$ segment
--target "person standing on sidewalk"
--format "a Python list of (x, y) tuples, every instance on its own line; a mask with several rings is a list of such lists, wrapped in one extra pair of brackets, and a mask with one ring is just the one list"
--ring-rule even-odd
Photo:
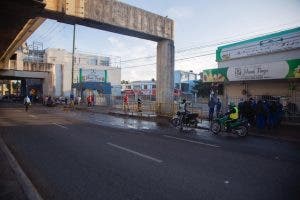
[(138, 108), (138, 112), (142, 112), (142, 108), (141, 110), (142, 104), (142, 100), (139, 98), (138, 97), (137, 104)]
[(209, 103), (208, 101), (209, 113), (209, 121), (212, 121), (213, 119), (214, 110), (215, 106), (215, 102), (214, 102), (213, 98), (210, 98)]
[(123, 98), (123, 110), (125, 111), (129, 110), (128, 101), (128, 97), (126, 93), (125, 96)]
[(222, 103), (221, 103), (219, 98), (217, 99), (216, 108), (216, 116), (219, 117), (222, 105)]
[(31, 103), (30, 99), (27, 95), (24, 99), (25, 110), (27, 113), (30, 103), (31, 105)]
[(91, 107), (92, 105), (92, 96), (90, 94), (87, 98), (88, 107)]
[(245, 117), (245, 103), (243, 99), (240, 99), (239, 104), (238, 102), (239, 116), (240, 119), (244, 119)]

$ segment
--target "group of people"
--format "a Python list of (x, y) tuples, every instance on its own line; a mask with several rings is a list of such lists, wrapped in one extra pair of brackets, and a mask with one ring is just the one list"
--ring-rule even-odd
[(277, 127), (281, 123), (284, 113), (283, 106), (280, 102), (279, 99), (269, 100), (264, 99), (256, 101), (252, 98), (249, 98), (251, 99), (245, 101), (241, 100), (238, 104), (238, 108), (240, 111), (239, 117), (247, 119), (252, 126), (256, 125), (256, 127), (260, 129), (264, 129), (265, 127), (272, 128)]
[[(257, 101), (250, 97), (249, 100), (245, 100), (241, 99), (237, 106), (232, 102), (230, 103), (229, 108), (229, 113), (225, 113), (234, 116), (231, 114), (236, 113), (234, 118), (247, 119), (252, 126), (256, 126), (259, 129), (264, 129), (266, 126), (270, 129), (276, 127), (281, 123), (283, 115), (284, 115), (283, 106), (278, 99), (274, 99), (270, 100), (262, 99)], [(212, 121), (215, 113), (216, 113), (216, 117), (219, 117), (222, 110), (222, 104), (219, 98), (216, 102), (212, 97), (208, 102), (209, 112), (209, 120)]]
[(209, 121), (212, 121), (213, 120), (214, 112), (216, 112), (216, 117), (220, 117), (219, 116), (221, 112), (222, 104), (219, 98), (218, 97), (216, 102), (213, 98), (210, 98), (209, 102), (208, 100), (209, 114)]
[[(128, 111), (129, 109), (129, 98), (127, 94), (126, 93), (123, 97), (123, 109), (124, 111)], [(138, 112), (142, 112), (142, 100), (139, 96), (137, 99), (137, 110)]]

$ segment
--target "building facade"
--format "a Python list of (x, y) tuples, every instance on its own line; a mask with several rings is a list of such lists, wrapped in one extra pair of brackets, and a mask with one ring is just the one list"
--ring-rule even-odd
[[(193, 94), (193, 88), (195, 84), (195, 81), (197, 81), (197, 74), (196, 74), (191, 71), (187, 72), (188, 71), (176, 70), (174, 73), (174, 96), (178, 96), (183, 95), (181, 94), (188, 95)], [(135, 81), (125, 84), (122, 85), (122, 91), (127, 94), (130, 95), (136, 94), (143, 95), (151, 95), (155, 96), (156, 94), (156, 81), (154, 80), (146, 80), (142, 81)]]
[(136, 94), (143, 95), (155, 95), (156, 87), (156, 82), (153, 80), (145, 80), (143, 81), (135, 81), (125, 84), (122, 85), (122, 91), (128, 95), (132, 95)]
[(14, 96), (23, 97), (27, 95), (31, 96), (33, 99), (37, 99), (44, 94), (53, 94), (53, 74), (54, 66), (53, 64), (44, 62), (44, 55), (45, 51), (42, 49), (41, 45), (37, 44), (28, 45), (24, 43), (10, 58), (8, 65), (0, 67), (0, 77), (2, 81), (0, 83), (0, 92), (2, 96)]
[(71, 93), (71, 88), (72, 82), (74, 90), (73, 93), (79, 96), (85, 97), (89, 95), (101, 95), (112, 94), (112, 93), (116, 95), (121, 93), (121, 69), (117, 62), (109, 57), (92, 55), (80, 53), (76, 53), (74, 56), (74, 60), (73, 81), (72, 78), (72, 54), (63, 49), (54, 49), (50, 48), (45, 50), (45, 62), (49, 62), (55, 64), (54, 77), (54, 96), (64, 96), (68, 97)]
[(218, 63), (218, 69), (203, 70), (203, 80), (206, 82), (213, 82), (221, 84), (224, 84), (224, 101), (235, 101), (238, 99), (246, 99), (251, 97), (256, 98), (286, 99), (287, 101), (295, 103), (299, 109), (300, 107), (300, 28), (296, 28), (288, 30), (231, 44), (219, 47), (216, 52), (216, 59)]
[(188, 71), (176, 70), (174, 72), (174, 88), (181, 91), (184, 94), (193, 94), (193, 88), (195, 85), (195, 81), (197, 81), (197, 74), (192, 71)]

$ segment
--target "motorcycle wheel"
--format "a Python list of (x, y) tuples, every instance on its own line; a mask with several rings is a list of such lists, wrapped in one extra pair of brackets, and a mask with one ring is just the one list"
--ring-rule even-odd
[(247, 135), (248, 131), (246, 127), (244, 126), (240, 126), (236, 128), (235, 131), (236, 132), (238, 136), (243, 137), (245, 137)]
[(173, 118), (172, 120), (171, 118), (171, 123), (174, 127), (178, 127), (180, 124), (180, 120), (177, 118)]
[(211, 126), (211, 130), (214, 134), (218, 134), (221, 130), (221, 125), (219, 123), (215, 122), (213, 122)]

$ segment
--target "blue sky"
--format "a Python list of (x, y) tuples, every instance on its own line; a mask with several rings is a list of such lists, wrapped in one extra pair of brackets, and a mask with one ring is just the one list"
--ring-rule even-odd
[[(163, 16), (167, 16), (175, 21), (175, 44), (176, 52), (175, 59), (179, 60), (175, 62), (175, 69), (188, 70), (192, 70), (197, 73), (204, 69), (216, 67), (214, 52), (219, 44), (227, 43), (241, 39), (245, 39), (272, 32), (300, 26), (300, 0), (190, 0), (122, 0), (122, 2), (150, 11)], [(151, 56), (156, 54), (156, 43), (149, 41), (143, 40), (85, 27), (77, 26), (76, 37), (76, 52), (88, 52), (93, 54), (110, 55), (119, 57), (123, 60)], [(58, 23), (52, 20), (47, 20), (28, 40), (29, 45), (33, 41), (38, 41), (43, 42), (44, 47), (64, 48), (71, 51), (72, 47), (72, 26), (64, 24)], [(128, 62), (122, 62), (120, 66), (125, 68), (122, 71), (122, 79), (127, 80), (149, 80), (156, 77), (155, 57)], [(201, 56), (193, 59), (180, 60), (189, 57), (197, 56)], [(209, 47), (203, 48), (204, 45), (209, 45)], [(180, 51), (188, 49), (188, 51)], [(134, 67), (141, 65), (141, 67)]]

